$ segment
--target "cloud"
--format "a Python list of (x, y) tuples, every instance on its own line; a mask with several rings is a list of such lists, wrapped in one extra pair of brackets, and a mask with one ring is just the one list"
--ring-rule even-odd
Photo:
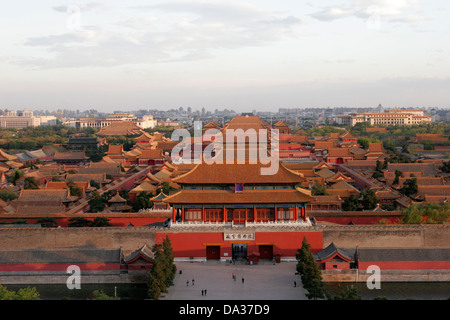
[[(141, 63), (156, 63), (178, 61), (190, 61), (211, 58), (224, 49), (236, 49), (275, 43), (293, 35), (296, 27), (302, 25), (302, 20), (294, 16), (280, 13), (264, 7), (233, 1), (184, 1), (164, 2), (160, 4), (126, 8), (121, 16), (122, 20), (112, 22), (106, 25), (90, 26), (82, 26), (78, 32), (29, 38), (24, 43), (28, 46), (40, 46), (47, 49), (52, 58), (31, 58), (23, 59), (17, 63), (43, 68), (52, 68), (94, 66), (112, 66)], [(99, 7), (97, 3), (90, 3), (89, 8)]]
[(399, 22), (410, 23), (425, 20), (424, 14), (419, 0), (351, 0), (346, 5), (332, 6), (323, 8), (320, 11), (310, 14), (311, 17), (321, 21), (332, 21), (350, 17), (354, 17), (365, 20), (370, 19), (376, 19), (387, 22)]
[(66, 13), (71, 9), (77, 8), (79, 11), (83, 12), (87, 12), (106, 5), (103, 5), (105, 4), (94, 2), (88, 2), (90, 3), (82, 4), (77, 4), (68, 6), (64, 5), (60, 6), (54, 6), (53, 9), (58, 12), (62, 12)]

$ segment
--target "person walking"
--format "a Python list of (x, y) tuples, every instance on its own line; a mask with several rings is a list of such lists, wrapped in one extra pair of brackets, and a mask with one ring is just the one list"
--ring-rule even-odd
[(194, 279), (192, 279), (192, 284), (194, 287)]
[(242, 283), (244, 283), (244, 278), (242, 276)]

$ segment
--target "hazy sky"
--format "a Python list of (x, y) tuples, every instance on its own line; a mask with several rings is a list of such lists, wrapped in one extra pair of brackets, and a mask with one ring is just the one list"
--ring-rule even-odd
[(340, 1), (262, 0), (116, 1), (112, 0), (84, 1), (16, 0), (3, 3), (0, 12), (0, 108), (20, 109), (25, 107), (56, 109), (60, 108), (75, 109), (96, 108), (103, 111), (157, 108), (164, 109), (183, 107), (214, 109), (232, 108), (238, 111), (265, 111), (293, 107), (376, 107), (379, 103), (387, 107), (450, 107), (450, 7), (447, 0), (354, 0)]

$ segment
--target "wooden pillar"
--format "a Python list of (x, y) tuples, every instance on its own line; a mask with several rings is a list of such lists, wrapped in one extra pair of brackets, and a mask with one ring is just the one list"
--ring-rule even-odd
[(185, 220), (185, 214), (184, 216), (185, 210), (183, 205), (182, 210), (182, 216), (181, 219), (183, 223)]
[(255, 206), (254, 205), (253, 211), (254, 209), (254, 222), (257, 222), (257, 210)]
[(203, 205), (202, 207), (202, 221), (205, 222), (205, 217), (206, 219), (205, 213), (205, 209)]
[(298, 207), (299, 206), (295, 205), (294, 214), (294, 220), (297, 221), (298, 219)]
[(226, 224), (227, 220), (227, 214), (225, 206), (223, 208), (223, 220)]
[(274, 219), (275, 223), (277, 220), (278, 212), (279, 208), (275, 206)]

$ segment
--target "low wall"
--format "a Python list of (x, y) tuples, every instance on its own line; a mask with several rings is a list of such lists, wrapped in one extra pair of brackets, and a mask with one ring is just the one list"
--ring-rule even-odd
[[(450, 282), (450, 270), (444, 269), (443, 270), (436, 269), (432, 270), (380, 270), (380, 282)], [(367, 282), (367, 280), (371, 281), (373, 274), (371, 273), (367, 273), (366, 270), (351, 269), (349, 270), (322, 270), (322, 278), (324, 282)]]
[(338, 247), (342, 248), (355, 249), (357, 246), (362, 247), (421, 247), (447, 247), (450, 242), (450, 223), (443, 225), (395, 225), (373, 226), (324, 226), (320, 227), (323, 233), (323, 248), (327, 247), (332, 242)]
[(118, 228), (107, 227), (103, 228), (4, 228), (0, 229), (0, 249), (18, 250), (23, 249), (52, 248), (75, 247), (92, 247), (110, 249), (116, 249), (121, 248), (125, 255), (140, 248), (145, 244), (151, 247), (155, 244), (156, 234), (157, 229), (144, 227), (130, 227)]

